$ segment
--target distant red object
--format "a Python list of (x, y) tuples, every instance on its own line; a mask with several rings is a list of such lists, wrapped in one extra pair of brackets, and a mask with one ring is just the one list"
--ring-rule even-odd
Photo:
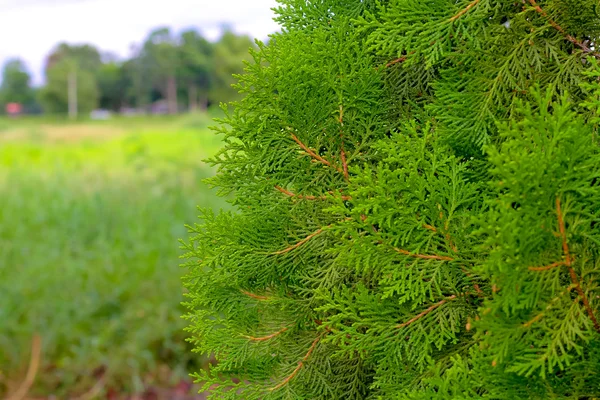
[(10, 115), (17, 115), (21, 113), (22, 111), (22, 105), (18, 103), (8, 103), (6, 106), (6, 113)]

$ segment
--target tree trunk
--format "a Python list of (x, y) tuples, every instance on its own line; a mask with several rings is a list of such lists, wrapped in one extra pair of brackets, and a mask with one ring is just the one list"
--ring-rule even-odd
[(77, 119), (78, 110), (77, 87), (77, 76), (76, 72), (71, 72), (68, 77), (68, 112), (70, 119)]
[(199, 105), (201, 110), (201, 111), (205, 112), (207, 110), (208, 106), (208, 97), (206, 92), (205, 91), (201, 91), (198, 96)]
[(195, 113), (198, 109), (198, 101), (197, 88), (195, 84), (190, 84), (188, 89), (189, 103), (189, 110), (191, 113)]
[(177, 97), (177, 87), (176, 80), (175, 76), (171, 75), (167, 81), (167, 98), (168, 108), (169, 114), (177, 114), (178, 110)]

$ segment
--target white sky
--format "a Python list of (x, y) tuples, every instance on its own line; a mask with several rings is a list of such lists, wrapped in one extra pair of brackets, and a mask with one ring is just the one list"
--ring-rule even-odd
[(266, 39), (268, 34), (278, 30), (277, 24), (271, 20), (274, 16), (271, 8), (276, 6), (276, 0), (0, 0), (0, 66), (9, 58), (16, 57), (24, 59), (33, 75), (35, 84), (40, 84), (42, 80), (42, 71), (45, 57), (59, 42), (95, 44), (101, 51), (111, 52), (123, 57), (129, 56), (131, 45), (140, 43), (153, 28), (161, 26), (169, 26), (177, 32), (189, 27), (196, 27), (207, 37), (211, 39), (218, 37), (221, 25), (225, 23), (230, 25), (235, 32), (248, 34), (259, 39)]

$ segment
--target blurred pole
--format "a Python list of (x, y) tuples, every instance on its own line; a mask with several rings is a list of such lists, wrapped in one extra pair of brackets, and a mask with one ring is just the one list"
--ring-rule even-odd
[(69, 119), (77, 119), (78, 110), (77, 89), (77, 77), (76, 72), (72, 71), (69, 75), (68, 80), (68, 99)]
[(170, 75), (167, 80), (167, 101), (169, 114), (174, 115), (178, 113), (177, 85), (176, 79), (174, 75)]

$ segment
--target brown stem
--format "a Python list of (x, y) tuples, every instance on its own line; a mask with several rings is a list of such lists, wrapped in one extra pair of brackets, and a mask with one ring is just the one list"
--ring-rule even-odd
[(297, 374), (301, 369), (312, 353), (316, 347), (322, 336), (318, 336), (313, 342), (311, 346), (306, 354), (303, 358), (298, 364), (298, 365), (290, 375), (277, 385), (268, 390), (273, 391), (280, 389), (291, 381)]
[(266, 296), (262, 296), (254, 294), (250, 292), (242, 290), (240, 290), (241, 292), (242, 293), (248, 296), (257, 300), (265, 301), (270, 299), (270, 298)]
[(344, 172), (339, 168), (335, 166), (334, 166), (327, 160), (322, 157), (303, 143), (299, 140), (297, 136), (292, 133), (291, 132), (291, 136), (294, 141), (308, 154), (312, 157), (319, 162), (332, 168), (333, 168), (339, 172)]
[[(296, 194), (286, 189), (276, 185), (275, 189), (284, 194), (290, 197), (306, 200), (326, 200), (329, 198), (326, 196), (300, 195)], [(350, 200), (353, 198), (350, 196), (341, 196), (341, 199), (345, 201)], [(328, 193), (333, 194), (333, 191)]]
[(260, 337), (244, 336), (244, 337), (252, 341), (258, 342), (267, 341), (287, 331), (288, 329), (289, 328), (284, 328), (279, 331), (270, 335), (262, 337)]
[(567, 264), (563, 261), (559, 261), (552, 264), (540, 267), (529, 267), (528, 269), (532, 271), (544, 271), (552, 269), (556, 267), (563, 266)]
[[(484, 293), (481, 289), (479, 285), (477, 283), (473, 283), (473, 286), (476, 291), (478, 296), (483, 297), (484, 297), (485, 294)], [(470, 279), (472, 278), (472, 274), (465, 268), (463, 267), (462, 269), (466, 276), (470, 278)]]
[(71, 400), (90, 400), (99, 398), (99, 396), (105, 385), (106, 381), (106, 372), (103, 373), (103, 374), (92, 387), (90, 390), (80, 396), (73, 399)]
[(433, 311), (447, 302), (456, 299), (457, 295), (453, 295), (431, 306), (419, 314), (412, 318), (410, 320), (403, 323), (395, 326), (397, 329), (405, 327), (413, 323), (432, 312)]
[(405, 56), (402, 56), (391, 61), (386, 64), (386, 68), (390, 68), (389, 67), (398, 63), (403, 63), (407, 58), (406, 54)]
[(539, 320), (543, 317), (545, 313), (543, 312), (541, 312), (541, 313), (535, 316), (534, 318), (527, 322), (522, 325), (526, 328), (529, 327)]
[(596, 58), (600, 57), (598, 54), (594, 53), (595, 52), (583, 43), (568, 33), (557, 23), (537, 4), (536, 0), (528, 0), (536, 12), (540, 13), (545, 18), (551, 26), (565, 36), (566, 39), (575, 45), (580, 48), (586, 53), (593, 53)]
[(450, 22), (453, 22), (459, 19), (460, 18), (470, 10), (477, 5), (480, 1), (481, 0), (475, 0), (468, 4), (466, 8), (463, 9), (458, 13), (449, 19)]
[(42, 346), (41, 348), (41, 337), (36, 334), (33, 338), (32, 343), (30, 363), (28, 369), (25, 379), (21, 384), (17, 391), (10, 396), (7, 400), (20, 400), (24, 399), (31, 388), (36, 378), (40, 363)]
[(424, 228), (432, 231), (437, 233), (438, 232), (437, 228), (434, 227), (434, 226), (426, 224), (423, 225)]
[(575, 272), (572, 265), (572, 258), (570, 254), (566, 233), (565, 225), (561, 207), (561, 202), (559, 197), (556, 197), (556, 204), (557, 214), (559, 225), (559, 230), (561, 235), (563, 251), (565, 255), (565, 264), (568, 268), (571, 279), (578, 293), (581, 298), (585, 308), (596, 330), (600, 333), (600, 325), (594, 314), (587, 297), (582, 288), (576, 273)]
[(534, 318), (527, 322), (523, 324), (524, 329), (525, 328), (529, 327), (539, 320), (545, 315), (545, 311), (546, 311), (550, 310), (553, 305), (566, 293), (570, 292), (576, 286), (573, 284), (571, 284), (564, 290), (560, 293), (547, 305), (546, 310), (535, 316)]
[(394, 247), (394, 250), (399, 253), (405, 255), (415, 258), (432, 260), (449, 261), (453, 261), (454, 259), (450, 257), (446, 256), (432, 255), (428, 255), (418, 254), (412, 253), (406, 250)]
[(322, 228), (311, 234), (304, 239), (297, 243), (283, 250), (271, 253), (274, 255), (279, 255), (287, 253), (301, 246), (316, 236), (323, 232), (323, 228)]
[(343, 142), (342, 141), (341, 150), (341, 157), (343, 168), (343, 172), (344, 176), (347, 181), (349, 180), (348, 163), (347, 164), (346, 154), (344, 148)]

